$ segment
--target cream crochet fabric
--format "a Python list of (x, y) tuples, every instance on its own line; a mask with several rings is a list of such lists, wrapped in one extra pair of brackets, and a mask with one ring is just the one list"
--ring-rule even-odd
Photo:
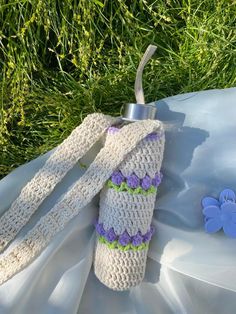
[[(26, 235), (18, 241), (16, 245), (7, 249), (6, 246), (15, 238), (22, 227), (26, 224), (42, 202), (51, 192), (56, 185), (74, 165), (104, 133), (108, 127), (117, 123), (120, 119), (96, 113), (88, 116), (55, 151), (34, 177), (22, 190), (18, 197), (0, 219), (0, 230), (1, 250), (5, 249), (0, 257), (0, 284), (2, 284), (27, 265), (45, 248), (55, 235), (63, 229), (67, 223), (87, 205), (98, 192), (104, 188), (101, 199), (101, 213), (110, 206), (113, 210), (112, 196), (105, 196), (106, 190), (105, 186), (111, 177), (119, 165), (125, 169), (142, 169), (143, 173), (147, 170), (150, 175), (159, 169), (161, 161), (161, 153), (157, 152), (154, 145), (152, 150), (148, 144), (145, 151), (141, 148), (145, 146), (143, 139), (149, 134), (157, 131), (161, 133), (162, 126), (161, 122), (156, 120), (148, 120), (140, 121), (123, 126), (120, 130), (111, 136), (107, 133), (107, 139), (104, 146), (83, 175), (54, 207), (48, 211)], [(120, 252), (116, 249), (112, 251), (105, 243), (99, 243), (102, 249), (97, 251), (98, 258), (95, 267), (97, 275), (102, 274), (107, 266), (104, 264), (105, 252), (109, 253), (108, 260), (116, 260), (118, 265), (117, 256), (121, 255), (123, 261), (126, 256), (131, 256), (132, 265), (137, 264), (136, 269), (140, 269), (134, 280), (134, 276), (126, 275), (126, 283), (121, 283), (119, 288), (113, 275), (113, 284), (109, 284), (109, 271), (107, 279), (100, 275), (101, 281), (115, 289), (127, 287), (139, 282), (144, 270), (147, 248), (137, 251), (129, 250), (125, 252)], [(143, 220), (143, 232), (151, 221), (152, 212), (154, 204), (154, 195), (142, 199), (136, 194), (136, 199), (132, 199), (133, 206), (137, 206), (145, 215), (136, 221)], [(147, 167), (143, 166), (146, 156), (140, 157), (142, 153), (154, 154), (154, 163), (147, 159), (151, 164)], [(110, 223), (120, 226), (125, 223), (116, 220), (117, 216), (112, 216), (112, 220), (108, 218), (104, 226), (108, 227)], [(127, 228), (130, 221), (129, 231), (135, 232), (140, 224), (132, 225), (131, 219), (124, 225)], [(127, 274), (133, 273), (133, 268), (125, 267), (121, 273), (127, 268)], [(118, 203), (114, 208), (118, 208), (123, 203), (121, 198)], [(126, 191), (124, 201), (129, 200)], [(130, 213), (132, 217), (132, 210), (127, 207)], [(102, 205), (104, 199), (104, 208)], [(142, 209), (146, 208), (146, 212)], [(139, 204), (140, 199), (142, 204)]]
[[(153, 227), (150, 227), (152, 219), (158, 185), (160, 184), (162, 176), (160, 172), (163, 157), (165, 140), (163, 126), (159, 121), (159, 127), (151, 134), (139, 142), (137, 146), (125, 158), (109, 179), (107, 184), (103, 188), (100, 195), (100, 203), (99, 218), (96, 223), (97, 237), (96, 245), (94, 255), (94, 267), (95, 273), (99, 280), (111, 289), (118, 290), (125, 290), (137, 285), (141, 282), (144, 276), (148, 247), (153, 231)], [(114, 134), (114, 128), (110, 128), (111, 132), (108, 131), (106, 143), (108, 144), (115, 141), (116, 134)], [(118, 128), (115, 132), (119, 133)]]
[(95, 113), (86, 117), (81, 125), (74, 129), (68, 138), (63, 141), (49, 158), (43, 167), (21, 191), (20, 195), (12, 204), (9, 210), (1, 217), (0, 224), (0, 253), (17, 234), (28, 221), (33, 214), (46, 197), (50, 194), (58, 182), (60, 182), (66, 174), (75, 164), (91, 147), (99, 138), (104, 131), (113, 123), (115, 123), (116, 119), (112, 117)]

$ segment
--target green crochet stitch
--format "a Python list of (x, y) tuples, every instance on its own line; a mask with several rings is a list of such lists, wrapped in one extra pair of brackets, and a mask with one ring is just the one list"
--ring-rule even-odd
[(148, 190), (144, 190), (140, 187), (134, 189), (129, 187), (128, 186), (126, 182), (122, 182), (120, 186), (119, 186), (115, 184), (110, 180), (108, 180), (107, 183), (107, 187), (115, 189), (118, 192), (126, 191), (130, 193), (131, 194), (140, 194), (147, 195), (153, 193), (155, 193), (157, 190), (157, 188), (152, 185)]
[(109, 248), (114, 249), (118, 249), (123, 251), (132, 250), (136, 251), (141, 250), (142, 250), (148, 247), (148, 243), (142, 243), (142, 244), (138, 246), (134, 246), (133, 244), (129, 244), (125, 246), (123, 246), (116, 240), (112, 242), (107, 241), (105, 237), (101, 236), (98, 237), (99, 242), (106, 244)]

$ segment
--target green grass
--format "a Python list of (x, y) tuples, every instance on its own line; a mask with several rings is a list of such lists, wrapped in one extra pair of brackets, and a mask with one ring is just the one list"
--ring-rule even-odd
[(0, 0), (0, 88), (1, 92), (0, 131), (0, 178), (16, 167), (58, 145), (82, 120), (89, 113), (98, 111), (119, 116), (121, 105), (134, 100), (133, 84), (138, 63), (148, 44), (155, 44), (158, 48), (155, 56), (147, 66), (144, 75), (144, 85), (146, 100), (150, 101), (180, 93), (206, 89), (231, 87), (236, 85), (236, 2), (224, 0), (185, 1), (167, 0), (150, 1), (142, 0), (123, 1), (93, 0), (36, 0)]

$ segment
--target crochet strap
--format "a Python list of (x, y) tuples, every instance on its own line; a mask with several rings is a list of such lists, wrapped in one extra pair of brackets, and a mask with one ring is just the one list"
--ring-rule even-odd
[(110, 126), (118, 119), (113, 117), (99, 113), (94, 113), (89, 115), (84, 119), (83, 123), (73, 130), (71, 134), (59, 145), (49, 158), (44, 165), (26, 185), (21, 191), (17, 199), (12, 203), (10, 208), (4, 213), (0, 220), (0, 252), (7, 246), (10, 241), (14, 239), (17, 234), (28, 221), (43, 201), (53, 190), (57, 183), (59, 183), (66, 174), (75, 164), (92, 146), (101, 136), (109, 126)]
[(115, 133), (112, 141), (106, 141), (104, 146), (100, 151), (85, 173), (64, 196), (62, 200), (55, 205), (46, 215), (41, 218), (38, 222), (10, 251), (6, 250), (0, 259), (0, 285), (4, 282), (32, 261), (32, 260), (41, 250), (47, 246), (50, 241), (57, 233), (63, 229), (66, 225), (74, 216), (79, 214), (80, 210), (89, 203), (92, 199), (102, 188), (113, 172), (127, 155), (134, 149), (138, 142), (150, 133), (162, 127), (161, 121), (153, 120), (145, 120), (129, 124), (121, 128), (120, 132)]

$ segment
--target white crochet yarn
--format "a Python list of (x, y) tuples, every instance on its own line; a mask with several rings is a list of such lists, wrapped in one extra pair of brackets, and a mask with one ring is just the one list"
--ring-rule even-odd
[(140, 142), (131, 154), (129, 154), (119, 167), (124, 176), (128, 177), (133, 171), (139, 178), (143, 178), (145, 175), (149, 175), (150, 177), (154, 177), (156, 172), (160, 170), (162, 161), (163, 151), (164, 139), (163, 132), (163, 128), (161, 125), (159, 134), (162, 135), (159, 140), (153, 141), (146, 139)]
[[(33, 260), (58, 232), (63, 229), (72, 218), (79, 213), (82, 208), (89, 203), (92, 199), (102, 188), (113, 172), (124, 159), (138, 144), (146, 135), (158, 129), (162, 124), (156, 120), (144, 120), (124, 126), (118, 133), (113, 135), (113, 141), (107, 141), (85, 173), (65, 195), (63, 199), (59, 202), (44, 216), (37, 223), (19, 242), (16, 246), (9, 250), (4, 251), (0, 258), (0, 285), (7, 280)], [(60, 153), (56, 154), (57, 166), (52, 162), (48, 162), (35, 176), (38, 177), (44, 172), (45, 167), (54, 167), (55, 171), (58, 175), (55, 181), (54, 171), (50, 170), (50, 174), (47, 180), (52, 181), (52, 186), (48, 185), (48, 181), (42, 180), (36, 182), (34, 177), (28, 184), (27, 193), (22, 192), (8, 211), (1, 217), (0, 224), (5, 231), (2, 234), (2, 248), (9, 242), (26, 223), (32, 214), (46, 197), (55, 185), (55, 182), (59, 182), (68, 170), (77, 159), (70, 154), (74, 154), (81, 157), (111, 123), (117, 121), (117, 119), (100, 114), (95, 116), (96, 126), (91, 125), (90, 117), (81, 125), (80, 132), (74, 132), (73, 141), (63, 141), (63, 149), (59, 149)], [(23, 202), (22, 195), (25, 195), (27, 202)], [(11, 215), (18, 213), (17, 220)], [(89, 133), (89, 138), (88, 143), (85, 139)], [(95, 131), (96, 127), (99, 127), (99, 132)], [(44, 191), (40, 194), (41, 189)]]
[(116, 234), (122, 234), (126, 230), (131, 236), (136, 235), (139, 229), (143, 234), (146, 232), (150, 225), (153, 212), (153, 205), (155, 202), (156, 197), (156, 193), (152, 193), (147, 195), (137, 194), (131, 194), (127, 192), (118, 192), (114, 189), (105, 187), (101, 192), (100, 197), (99, 222), (103, 222), (105, 230), (107, 230), (113, 227)]
[(97, 241), (96, 243), (94, 257), (94, 271), (99, 280), (108, 287), (114, 290), (120, 290), (118, 291), (126, 290), (137, 285), (142, 281), (144, 277), (146, 264), (147, 254), (147, 249), (136, 251), (129, 250), (127, 251), (121, 251), (117, 249), (111, 249), (106, 245)]
[(0, 253), (17, 234), (28, 221), (33, 214), (46, 197), (50, 194), (56, 185), (76, 163), (91, 147), (102, 135), (109, 126), (117, 121), (116, 118), (98, 113), (94, 113), (86, 117), (81, 125), (76, 128), (72, 132), (56, 149), (46, 162), (44, 166), (38, 171), (31, 181), (29, 181), (21, 191), (19, 197), (14, 201), (9, 209), (2, 215), (0, 222)]

